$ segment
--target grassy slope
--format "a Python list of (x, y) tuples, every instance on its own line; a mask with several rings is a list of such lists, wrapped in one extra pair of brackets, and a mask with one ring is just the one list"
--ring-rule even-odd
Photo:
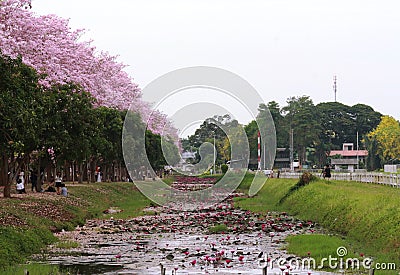
[[(343, 182), (326, 182), (322, 181), (314, 182), (292, 195), (281, 205), (276, 204), (296, 182), (296, 180), (277, 179), (270, 179), (256, 197), (245, 199), (237, 199), (237, 206), (257, 212), (265, 212), (271, 210), (286, 211), (306, 220), (310, 219), (318, 222), (328, 229), (347, 236), (346, 243), (351, 242), (354, 248), (366, 254), (377, 256), (380, 261), (400, 261), (400, 190), (382, 186)], [(86, 218), (101, 217), (105, 215), (101, 212), (111, 206), (117, 206), (125, 211), (112, 215), (116, 218), (126, 218), (140, 215), (144, 206), (150, 205), (149, 201), (136, 190), (131, 183), (108, 183), (79, 186), (69, 186), (70, 197), (59, 201), (60, 206), (71, 216), (69, 221), (57, 221), (35, 215), (20, 206), (32, 202), (37, 202), (38, 198), (31, 198), (27, 196), (22, 199), (0, 199), (0, 215), (14, 216), (25, 222), (27, 226), (21, 228), (0, 226), (0, 269), (9, 265), (22, 262), (32, 253), (38, 253), (46, 244), (56, 241), (48, 228), (65, 229), (71, 229), (77, 224), (82, 224)], [(326, 243), (316, 235), (312, 241), (301, 236), (297, 236), (290, 242), (294, 244), (290, 249), (297, 254), (309, 250), (318, 251), (307, 246), (310, 242), (316, 245)], [(247, 174), (240, 187), (241, 191), (246, 192), (251, 184), (252, 176)], [(332, 241), (332, 248), (343, 242), (338, 238)], [(48, 202), (38, 199), (45, 209)]]
[[(341, 235), (346, 236), (346, 240), (356, 248), (367, 254), (377, 256), (380, 261), (394, 261), (400, 264), (400, 189), (394, 189), (389, 187), (351, 182), (329, 181), (316, 181), (296, 192), (279, 206), (278, 202), (297, 181), (285, 179), (269, 179), (257, 196), (249, 199), (237, 199), (237, 205), (243, 208), (258, 212), (264, 212), (270, 210), (286, 211), (302, 219), (316, 221), (326, 228)], [(241, 188), (246, 189), (250, 180), (248, 176)]]
[[(111, 206), (117, 206), (125, 211), (112, 215), (116, 218), (122, 218), (133, 217), (141, 214), (143, 208), (151, 203), (138, 192), (132, 183), (98, 183), (83, 186), (78, 186), (68, 185), (69, 197), (65, 198), (51, 194), (45, 194), (39, 197), (32, 197), (27, 194), (23, 198), (0, 199), (0, 218), (7, 219), (14, 216), (13, 220), (22, 221), (25, 225), (0, 226), (0, 270), (16, 264), (24, 262), (28, 256), (35, 253), (39, 253), (46, 245), (56, 241), (51, 231), (64, 229), (69, 230), (73, 229), (76, 225), (84, 223), (85, 219), (105, 216), (102, 212)], [(51, 217), (51, 213), (46, 212), (47, 209), (54, 214), (58, 210), (49, 208), (49, 204), (58, 206), (62, 213), (63, 219), (58, 220)], [(37, 209), (33, 212), (32, 207), (25, 207), (23, 206), (35, 204)]]

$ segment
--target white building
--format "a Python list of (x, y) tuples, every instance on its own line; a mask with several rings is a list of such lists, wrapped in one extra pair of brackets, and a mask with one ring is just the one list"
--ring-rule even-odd
[(341, 150), (332, 150), (328, 156), (333, 157), (338, 155), (342, 156), (339, 158), (335, 158), (331, 159), (331, 165), (333, 165), (335, 170), (346, 169), (352, 172), (354, 171), (355, 167), (357, 167), (360, 162), (366, 163), (365, 162), (369, 152), (366, 150), (355, 150), (354, 148), (354, 144), (352, 143), (344, 143), (343, 145), (343, 149)]

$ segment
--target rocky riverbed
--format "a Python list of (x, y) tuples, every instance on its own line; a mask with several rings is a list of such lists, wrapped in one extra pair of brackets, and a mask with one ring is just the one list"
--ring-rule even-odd
[[(46, 256), (46, 263), (59, 265), (61, 269), (76, 274), (262, 274), (266, 266), (269, 274), (319, 274), (319, 272), (308, 270), (294, 270), (286, 263), (300, 260), (293, 255), (288, 255), (284, 249), (286, 236), (296, 234), (313, 234), (318, 228), (312, 221), (301, 221), (289, 216), (285, 213), (267, 213), (257, 214), (234, 207), (232, 198), (245, 195), (233, 193), (227, 199), (211, 208), (194, 211), (175, 211), (176, 207), (152, 207), (147, 209), (147, 215), (125, 220), (111, 218), (112, 213), (119, 210), (114, 208), (106, 210), (108, 219), (88, 220), (84, 226), (78, 227), (73, 231), (55, 233), (63, 243), (80, 244), (75, 248), (61, 248), (57, 245), (50, 247)], [(207, 188), (214, 183), (209, 179), (200, 181), (181, 176), (172, 186), (176, 189), (189, 191)]]
[(104, 220), (90, 220), (83, 226), (71, 232), (61, 232), (56, 234), (60, 239), (76, 242), (80, 244), (78, 248), (63, 249), (52, 247), (47, 258), (49, 262), (82, 274), (162, 274), (162, 269), (168, 274), (262, 274), (262, 268), (268, 265), (268, 274), (319, 274), (308, 270), (292, 272), (289, 266), (285, 266), (285, 260), (291, 261), (296, 259), (294, 255), (289, 255), (284, 251), (285, 237), (293, 234), (308, 233), (312, 234), (315, 230), (315, 224), (310, 221), (300, 221), (288, 216), (284, 213), (273, 213), (257, 214), (233, 208), (232, 197), (210, 209), (193, 212), (178, 212), (159, 207), (147, 209), (152, 214), (128, 220), (118, 220), (111, 218)]

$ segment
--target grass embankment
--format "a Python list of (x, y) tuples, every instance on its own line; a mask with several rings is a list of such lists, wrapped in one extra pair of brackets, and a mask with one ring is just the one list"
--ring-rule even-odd
[[(366, 255), (373, 255), (379, 262), (395, 262), (400, 268), (400, 189), (372, 184), (338, 181), (328, 181), (320, 180), (314, 181), (294, 192), (279, 204), (279, 202), (298, 181), (289, 179), (269, 179), (259, 193), (254, 198), (237, 198), (236, 205), (242, 208), (256, 212), (277, 211), (285, 211), (301, 219), (316, 221), (331, 232), (338, 234), (337, 241), (340, 242), (340, 238), (344, 237), (347, 244), (351, 246), (350, 248)], [(302, 246), (304, 251), (309, 250), (303, 245), (311, 242), (316, 246), (326, 245), (319, 240), (316, 234), (315, 237), (297, 236), (290, 239), (289, 249), (297, 250), (296, 246)], [(247, 190), (251, 182), (251, 178), (249, 174), (242, 183), (240, 189)], [(335, 251), (339, 243), (335, 241), (330, 251)], [(305, 242), (300, 240), (303, 238), (310, 238)], [(299, 240), (299, 244), (294, 243)]]
[(72, 183), (68, 185), (69, 197), (58, 196), (53, 193), (33, 193), (21, 195), (15, 195), (10, 199), (0, 198), (0, 273), (4, 273), (6, 269), (17, 264), (25, 262), (30, 255), (40, 253), (43, 248), (48, 244), (56, 242), (57, 240), (52, 233), (63, 229), (68, 230), (74, 229), (76, 225), (83, 225), (86, 219), (90, 218), (107, 217), (102, 212), (110, 207), (118, 207), (123, 212), (108, 214), (116, 218), (125, 218), (134, 217), (142, 214), (142, 209), (151, 203), (134, 187), (133, 183), (94, 183), (74, 186)]

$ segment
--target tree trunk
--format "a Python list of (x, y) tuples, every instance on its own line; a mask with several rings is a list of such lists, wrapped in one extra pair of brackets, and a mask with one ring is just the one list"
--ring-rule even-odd
[(90, 172), (89, 174), (90, 166), (90, 160), (87, 160), (84, 167), (84, 180), (88, 181), (86, 182), (89, 183), (90, 183)]
[(84, 165), (85, 164), (81, 163), (79, 165), (79, 174), (78, 183), (82, 183), (83, 181), (83, 175)]
[(97, 181), (96, 175), (97, 161), (95, 160), (93, 160), (91, 164), (91, 173), (92, 177), (91, 175), (92, 183), (93, 183)]
[(75, 161), (72, 161), (71, 164), (72, 170), (71, 168), (72, 172), (72, 182), (74, 185), (75, 181), (75, 176), (76, 178), (75, 171)]
[(69, 166), (67, 161), (65, 159), (64, 166), (64, 174), (66, 178), (66, 181), (71, 181), (70, 172)]
[(5, 154), (3, 154), (1, 159), (1, 163), (2, 167), (1, 168), (1, 172), (0, 179), (3, 186), (4, 184), (4, 194), (3, 192), (4, 197), (9, 198), (11, 197), (11, 181), (8, 176), (8, 159)]
[(121, 164), (120, 160), (119, 162), (118, 160), (118, 182), (121, 182), (122, 180), (122, 171), (121, 168), (122, 170)]
[(41, 169), (41, 158), (42, 157), (38, 156), (37, 173), (37, 186), (36, 190), (37, 192), (41, 192), (42, 189), (43, 177)]

